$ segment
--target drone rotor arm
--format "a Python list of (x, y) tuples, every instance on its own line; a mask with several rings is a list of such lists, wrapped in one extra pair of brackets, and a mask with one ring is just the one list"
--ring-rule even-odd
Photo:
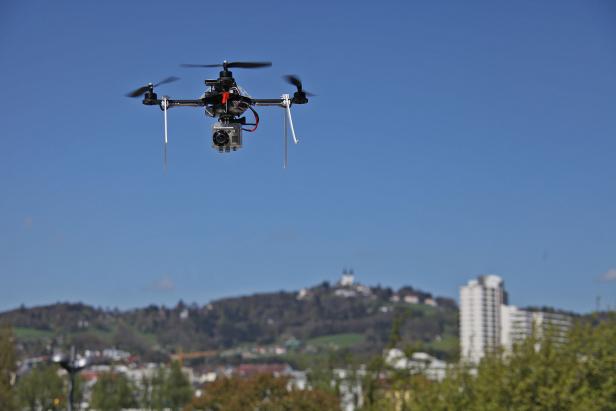
[(213, 104), (223, 104), (227, 101), (241, 101), (248, 104), (253, 104), (253, 100), (251, 98), (237, 94), (231, 93), (224, 94), (223, 92), (219, 94), (214, 94), (206, 96), (200, 99), (191, 100), (173, 99), (168, 99), (169, 106), (186, 107), (202, 107), (206, 105)]
[[(278, 106), (285, 107), (285, 101), (279, 98), (277, 99), (252, 99), (252, 105), (261, 106)], [(302, 99), (297, 99), (294, 97), (290, 99), (290, 105), (297, 104), (305, 104), (309, 101), (305, 97)], [(310, 95), (308, 92), (306, 95)]]
[(279, 106), (284, 107), (284, 100), (280, 98), (276, 98), (278, 99), (250, 99), (252, 100), (252, 104), (258, 106)]
[(204, 100), (206, 99), (193, 99), (189, 100), (181, 99), (169, 99), (168, 102), (170, 107), (200, 107), (204, 106), (209, 103)]
[[(202, 107), (209, 104), (213, 104), (220, 103), (221, 98), (220, 95), (214, 95), (212, 96), (207, 96), (203, 98), (199, 99), (166, 99), (168, 108), (173, 107)], [(151, 105), (157, 105), (163, 108), (162, 105), (163, 99), (144, 99), (142, 104)]]

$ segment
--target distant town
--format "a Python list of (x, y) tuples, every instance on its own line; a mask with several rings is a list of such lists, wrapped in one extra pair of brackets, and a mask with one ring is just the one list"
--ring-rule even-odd
[[(80, 306), (63, 307), (69, 311), (71, 337), (44, 329), (33, 319), (47, 315), (24, 307), (1, 315), (13, 322), (22, 354), (31, 353), (34, 346), (45, 352), (20, 358), (16, 378), (23, 377), (39, 366), (64, 356), (65, 361), (82, 362), (79, 376), (83, 384), (79, 407), (87, 409), (99, 377), (111, 373), (123, 374), (131, 384), (141, 390), (171, 361), (179, 364), (196, 397), (202, 396), (204, 387), (221, 378), (248, 377), (264, 373), (284, 377), (298, 390), (310, 388), (314, 362), (328, 356), (335, 359), (330, 363), (332, 383), (339, 387), (342, 410), (350, 411), (362, 406), (363, 397), (361, 379), (367, 372), (367, 354), (380, 353), (385, 364), (393, 369), (420, 372), (430, 379), (439, 381), (445, 378), (448, 368), (458, 360), (475, 365), (487, 354), (500, 350), (506, 351), (533, 334), (551, 333), (563, 341), (572, 324), (573, 316), (555, 309), (524, 309), (509, 305), (503, 279), (495, 275), (482, 275), (460, 287), (460, 305), (458, 318), (456, 302), (408, 287), (397, 290), (370, 287), (357, 282), (353, 270), (345, 269), (336, 284), (325, 283), (291, 293), (273, 295), (279, 299), (257, 296), (213, 302), (201, 307), (181, 304), (170, 310), (152, 307), (122, 318), (118, 313), (99, 312)], [(258, 316), (264, 327), (277, 334), (276, 338), (262, 338), (258, 329), (253, 327), (255, 335), (243, 335), (234, 342), (230, 339), (234, 332), (222, 333), (220, 346), (181, 346), (183, 325), (213, 317), (225, 324), (224, 317), (236, 311), (235, 321), (246, 320), (238, 312), (251, 308), (267, 313), (263, 305), (283, 304), (279, 315)], [(160, 342), (168, 338), (164, 333), (156, 343), (151, 335), (132, 336), (138, 343), (115, 338), (116, 345), (104, 346), (104, 338), (93, 338), (114, 323), (123, 324), (117, 337), (125, 337), (133, 332), (132, 326), (125, 324), (131, 317), (142, 330), (154, 330), (153, 322), (176, 324), (178, 341), (171, 343), (179, 348), (163, 353)], [(130, 350), (131, 345), (137, 347), (149, 338), (156, 351), (146, 349)], [(403, 349), (402, 341), (413, 342), (412, 336), (421, 336), (413, 350)], [(302, 328), (298, 321), (313, 323), (318, 330)], [(297, 318), (288, 318), (282, 326), (283, 318), (295, 309)], [(313, 310), (303, 320), (300, 314), (302, 310)], [(387, 338), (398, 338), (397, 344), (387, 343)], [(212, 329), (219, 329), (218, 323), (211, 322)], [(337, 314), (340, 324), (333, 322)], [(137, 321), (149, 323), (148, 328)], [(382, 327), (380, 335), (374, 330)], [(325, 325), (317, 321), (321, 316)]]

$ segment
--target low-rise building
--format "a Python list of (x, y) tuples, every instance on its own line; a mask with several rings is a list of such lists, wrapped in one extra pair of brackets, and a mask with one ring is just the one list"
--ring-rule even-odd
[(552, 311), (533, 309), (521, 309), (516, 306), (501, 306), (501, 345), (507, 350), (511, 350), (514, 344), (522, 341), (535, 333), (535, 337), (542, 338), (548, 334), (558, 342), (564, 342), (567, 333), (571, 327), (572, 323), (572, 318), (568, 314)]
[(429, 306), (436, 307), (438, 305), (436, 301), (432, 298), (428, 298), (423, 302), (427, 305), (431, 305)]
[(420, 301), (418, 296), (416, 295), (407, 295), (405, 296), (404, 297), (404, 301), (405, 303), (414, 304), (418, 304)]
[(446, 362), (438, 359), (424, 352), (415, 352), (409, 357), (401, 350), (397, 348), (393, 348), (386, 351), (384, 354), (385, 363), (391, 367), (400, 370), (408, 370), (412, 373), (422, 373), (428, 378), (434, 380), (439, 381), (445, 378), (448, 366)]

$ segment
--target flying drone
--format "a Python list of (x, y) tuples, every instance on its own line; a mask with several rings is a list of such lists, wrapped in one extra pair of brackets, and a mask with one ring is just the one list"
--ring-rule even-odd
[[(163, 112), (164, 122), (164, 155), (165, 167), (167, 163), (167, 147), (168, 141), (167, 110), (172, 107), (204, 107), (205, 115), (219, 119), (212, 127), (212, 147), (221, 153), (226, 153), (236, 151), (242, 147), (242, 131), (251, 132), (256, 131), (259, 125), (259, 116), (253, 106), (277, 106), (285, 109), (284, 120), (284, 167), (287, 167), (288, 147), (288, 131), (290, 127), (292, 139), (296, 145), (299, 141), (296, 136), (291, 115), (291, 105), (296, 104), (306, 104), (311, 93), (304, 91), (299, 77), (292, 75), (285, 76), (286, 81), (297, 88), (292, 97), (288, 94), (282, 94), (281, 98), (267, 99), (259, 99), (253, 98), (240, 86), (236, 82), (230, 69), (235, 68), (252, 69), (272, 66), (272, 62), (231, 62), (225, 61), (221, 64), (182, 64), (181, 67), (196, 68), (203, 68), (222, 67), (218, 79), (205, 79), (206, 92), (198, 99), (173, 99), (165, 95), (159, 99), (153, 88), (178, 80), (178, 77), (169, 77), (155, 84), (150, 83), (127, 94), (128, 97), (138, 97), (143, 96), (143, 105), (159, 106)], [(243, 114), (248, 110), (252, 111), (254, 122), (248, 123)]]

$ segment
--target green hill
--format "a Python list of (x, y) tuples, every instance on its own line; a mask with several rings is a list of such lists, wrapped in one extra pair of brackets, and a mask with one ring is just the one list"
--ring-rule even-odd
[(301, 347), (319, 351), (345, 350), (359, 356), (372, 354), (381, 350), (389, 341), (394, 318), (400, 323), (401, 344), (413, 343), (440, 357), (449, 359), (457, 355), (458, 316), (456, 304), (452, 299), (436, 298), (438, 306), (405, 303), (403, 297), (410, 294), (425, 302), (432, 295), (407, 287), (395, 291), (388, 288), (356, 286), (339, 287), (323, 283), (302, 293), (284, 291), (221, 299), (202, 306), (195, 304), (188, 305), (182, 302), (171, 308), (153, 305), (143, 308), (121, 311), (96, 308), (83, 304), (59, 303), (48, 306), (18, 309), (0, 313), (0, 320), (13, 324), (22, 356), (42, 355), (57, 347), (76, 345), (78, 349), (99, 349), (113, 347), (134, 353), (146, 360), (160, 360), (173, 353), (212, 350), (226, 350), (243, 345), (264, 346), (283, 343), (290, 340), (298, 341)]

